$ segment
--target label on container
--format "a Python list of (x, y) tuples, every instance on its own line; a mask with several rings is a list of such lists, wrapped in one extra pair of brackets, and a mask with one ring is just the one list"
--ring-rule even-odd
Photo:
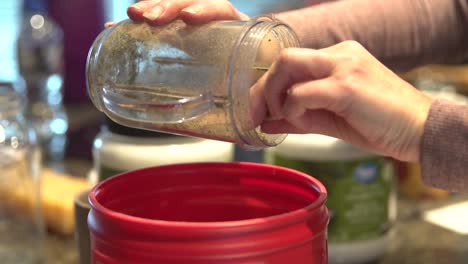
[(106, 180), (106, 179), (124, 172), (124, 171), (112, 168), (101, 164), (102, 165), (98, 166), (98, 177), (99, 181), (101, 181)]
[(329, 208), (331, 217), (328, 229), (328, 238), (330, 242), (348, 242), (358, 240), (367, 240), (380, 237), (388, 231), (394, 214), (395, 199), (392, 162), (380, 157), (373, 157), (350, 161), (327, 161), (323, 162), (299, 160), (289, 158), (276, 154), (272, 157), (274, 164), (298, 170), (313, 176), (324, 184), (328, 193), (327, 207)]

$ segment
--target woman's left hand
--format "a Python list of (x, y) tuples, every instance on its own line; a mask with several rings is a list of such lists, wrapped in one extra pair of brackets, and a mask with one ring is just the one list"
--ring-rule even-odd
[(374, 152), (407, 161), (419, 161), (420, 143), (431, 102), (430, 98), (404, 81), (384, 66), (359, 44), (353, 41), (347, 41), (322, 50), (300, 49), (285, 49), (270, 69), (251, 89), (251, 97), (255, 122), (262, 125), (262, 130), (268, 133), (318, 133), (342, 139)]

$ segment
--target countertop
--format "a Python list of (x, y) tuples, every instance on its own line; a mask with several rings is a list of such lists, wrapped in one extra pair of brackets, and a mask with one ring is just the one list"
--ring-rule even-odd
[(418, 264), (422, 263), (429, 264), (450, 263), (455, 264), (468, 263), (468, 236), (460, 235), (425, 221), (421, 218), (424, 211), (440, 207), (467, 200), (468, 197), (459, 195), (451, 197), (444, 200), (418, 202), (413, 200), (399, 199), (399, 216), (393, 231), (394, 235), (391, 239), (389, 247), (385, 256), (380, 260), (374, 263), (382, 264), (405, 263)]
[[(468, 236), (459, 235), (424, 221), (421, 216), (423, 211), (461, 201), (468, 200), (468, 196), (455, 195), (443, 200), (435, 200), (417, 201), (405, 199), (399, 199), (398, 204), (398, 218), (393, 228), (393, 234), (386, 254), (372, 264), (392, 264), (396, 263), (401, 264), (409, 263), (414, 264), (430, 264), (449, 263), (454, 264), (468, 263)], [(44, 249), (45, 264), (78, 264), (78, 255), (73, 236), (61, 236), (49, 232), (43, 245)], [(86, 107), (77, 107), (79, 115), (73, 115), (81, 117), (73, 119), (70, 127), (77, 134), (83, 135), (81, 130), (84, 125), (89, 124), (89, 120), (93, 120), (94, 124), (99, 122), (100, 118), (92, 108)], [(87, 158), (67, 158), (62, 167), (63, 170), (71, 174), (85, 177), (91, 167), (91, 161)], [(96, 126), (94, 125), (93, 131), (96, 131)], [(76, 151), (71, 154), (81, 153)], [(90, 111), (83, 111), (83, 108)], [(87, 145), (82, 148), (89, 148)], [(89, 137), (92, 138), (92, 132)]]

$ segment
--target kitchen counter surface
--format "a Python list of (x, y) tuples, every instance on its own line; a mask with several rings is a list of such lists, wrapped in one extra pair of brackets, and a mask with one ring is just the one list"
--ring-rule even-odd
[(468, 237), (445, 229), (425, 221), (422, 218), (422, 213), (427, 210), (467, 200), (467, 196), (455, 196), (453, 197), (439, 201), (426, 201), (417, 203), (413, 201), (403, 200), (399, 200), (399, 217), (394, 229), (394, 235), (391, 240), (387, 253), (383, 258), (375, 263), (382, 264), (404, 263), (413, 264), (443, 264), (448, 263), (455, 264), (468, 263)]
[[(399, 208), (400, 216), (393, 230), (394, 232), (386, 255), (372, 264), (376, 264), (438, 264), (442, 264), (449, 263), (454, 264), (468, 263), (468, 237), (462, 236), (429, 223), (422, 220), (421, 215), (422, 211), (429, 208), (434, 208), (448, 204), (453, 203), (465, 198), (457, 197), (453, 197), (443, 201), (423, 202), (425, 203), (415, 205), (415, 202), (404, 200), (399, 200)], [(77, 255), (74, 242), (73, 237), (62, 237), (50, 234), (45, 243), (45, 249), (46, 259), (45, 263), (50, 264), (71, 264), (77, 263)]]

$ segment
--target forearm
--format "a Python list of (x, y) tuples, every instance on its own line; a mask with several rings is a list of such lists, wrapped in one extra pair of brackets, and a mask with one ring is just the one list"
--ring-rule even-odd
[(416, 66), (431, 63), (457, 63), (468, 59), (468, 0), (348, 0), (327, 3), (298, 10), (277, 14), (278, 18), (291, 26), (297, 33), (304, 47), (313, 48), (324, 48), (346, 40), (355, 40), (359, 42), (386, 65), (394, 69), (406, 69)]

